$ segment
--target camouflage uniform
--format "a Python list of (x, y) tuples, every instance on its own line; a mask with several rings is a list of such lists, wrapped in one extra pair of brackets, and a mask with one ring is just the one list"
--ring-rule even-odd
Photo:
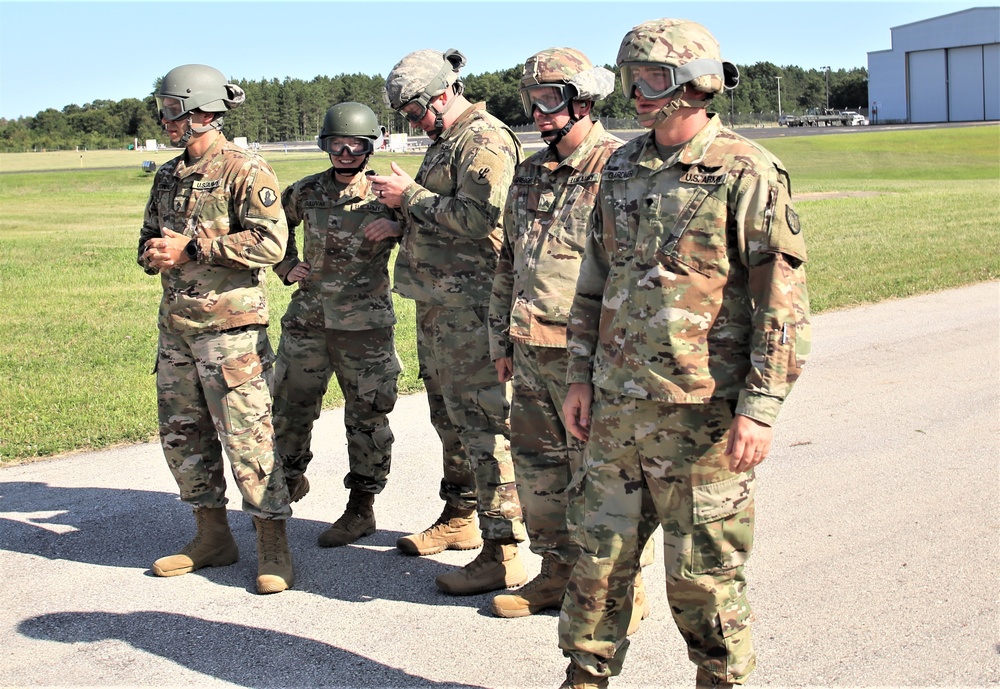
[(344, 480), (345, 487), (378, 494), (384, 488), (390, 468), (393, 437), (387, 417), (395, 405), (400, 368), (393, 337), (395, 320), (387, 265), (395, 242), (371, 242), (364, 239), (364, 226), (380, 217), (392, 218), (391, 212), (372, 192), (370, 179), (362, 172), (346, 187), (335, 180), (333, 168), (298, 181), (282, 192), (282, 202), (289, 225), (289, 240), (284, 260), (274, 268), (282, 276), (299, 263), (294, 228), (304, 221), (303, 257), (312, 270), (300, 283), (283, 318), (275, 376), (274, 415), (277, 451), (289, 481), (302, 475), (313, 456), (310, 448), (312, 427), (319, 415), (331, 375), (335, 374), (345, 399), (345, 421), (350, 469)]
[(584, 444), (566, 431), (561, 407), (566, 395), (566, 326), (600, 178), (600, 171), (611, 154), (623, 141), (611, 135), (597, 122), (573, 153), (562, 162), (549, 146), (524, 161), (517, 169), (504, 211), (504, 240), (495, 277), (489, 315), (492, 360), (513, 356), (513, 390), (511, 416), (511, 445), (520, 501), (533, 553), (550, 555), (555, 561), (572, 566), (580, 551), (568, 536), (566, 517), (569, 478), (580, 469)]
[(161, 444), (183, 500), (197, 508), (216, 508), (226, 505), (222, 450), (224, 446), (243, 499), (243, 509), (254, 516), (283, 519), (290, 515), (287, 489), (281, 470), (275, 467), (270, 397), (273, 356), (266, 333), (268, 317), (262, 270), (280, 259), (288, 237), (274, 173), (262, 159), (231, 144), (221, 134), (200, 159), (188, 164), (185, 153), (163, 165), (156, 173), (139, 238), (138, 261), (151, 276), (158, 273), (143, 260), (144, 243), (166, 228), (194, 238), (198, 257), (161, 274), (164, 292), (159, 311), (159, 353), (156, 367)]
[(570, 318), (568, 383), (591, 383), (595, 386), (590, 436), (582, 479), (578, 537), (583, 549), (567, 590), (560, 619), (560, 647), (589, 673), (605, 677), (619, 673), (628, 644), (624, 631), (630, 615), (629, 585), (635, 572), (637, 544), (659, 524), (663, 524), (667, 590), (673, 614), (695, 664), (720, 680), (741, 683), (755, 664), (750, 635), (751, 611), (745, 595), (744, 565), (752, 548), (754, 472), (731, 473), (725, 449), (734, 413), (772, 425), (809, 351), (808, 303), (803, 265), (806, 254), (798, 218), (791, 206), (788, 177), (780, 162), (762, 148), (725, 128), (714, 115), (699, 133), (666, 160), (661, 160), (652, 134), (641, 135), (618, 150), (604, 167), (598, 202)]
[(413, 184), (403, 193), (401, 210), (404, 233), (395, 268), (394, 292), (416, 301), (418, 355), (421, 377), (427, 390), (431, 420), (443, 443), (443, 475), (440, 498), (460, 509), (477, 508), (484, 539), (525, 539), (509, 450), (509, 406), (504, 385), (498, 383), (489, 350), (487, 311), (501, 237), (501, 211), (522, 149), (514, 134), (479, 103), (470, 107), (430, 145)]

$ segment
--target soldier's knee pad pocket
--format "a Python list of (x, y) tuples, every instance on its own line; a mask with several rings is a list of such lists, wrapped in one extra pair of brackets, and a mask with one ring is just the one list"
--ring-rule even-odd
[(751, 552), (753, 540), (753, 499), (755, 491), (755, 479), (752, 473), (737, 475), (720, 482), (692, 487), (692, 572), (698, 574), (730, 569), (743, 565)]

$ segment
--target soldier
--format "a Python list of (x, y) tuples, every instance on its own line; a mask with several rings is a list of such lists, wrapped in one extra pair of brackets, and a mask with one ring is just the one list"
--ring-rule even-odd
[[(318, 537), (320, 547), (343, 546), (375, 532), (374, 497), (384, 489), (389, 474), (393, 437), (387, 416), (395, 406), (400, 368), (394, 345), (394, 315), (387, 264), (395, 241), (369, 241), (364, 236), (365, 228), (384, 225), (391, 235), (399, 232), (390, 210), (372, 193), (367, 163), (382, 130), (372, 109), (359, 103), (348, 102), (335, 105), (327, 111), (319, 137), (319, 147), (328, 153), (332, 167), (323, 172), (308, 176), (285, 189), (281, 197), (289, 228), (289, 240), (284, 259), (273, 268), (287, 285), (298, 284), (282, 323), (275, 378), (274, 417), (277, 450), (294, 503), (310, 490), (305, 471), (313, 456), (310, 447), (312, 427), (319, 415), (331, 376), (335, 374), (344, 396), (349, 469), (343, 484), (351, 491), (345, 513)], [(298, 258), (294, 230), (303, 221), (303, 261)]]
[[(419, 50), (404, 57), (388, 75), (385, 86), (387, 103), (433, 139), (414, 180), (393, 163), (393, 175), (374, 177), (375, 188), (384, 203), (401, 211), (402, 244), (396, 261), (394, 291), (416, 301), (418, 355), (434, 426), (443, 443), (443, 467), (440, 496), (446, 503), (440, 518), (425, 531), (398, 539), (397, 546), (405, 554), (428, 555), (447, 549), (472, 549), (483, 545), (483, 551), (466, 567), (437, 576), (436, 583), (441, 591), (454, 595), (477, 594), (523, 583), (528, 578), (518, 555), (518, 543), (525, 538), (509, 449), (509, 406), (505, 386), (497, 381), (489, 350), (487, 312), (501, 238), (501, 211), (522, 149), (512, 130), (486, 112), (484, 103), (472, 104), (464, 97), (459, 72), (466, 59), (457, 51)], [(478, 508), (481, 536), (473, 520)]]
[(632, 602), (627, 589), (635, 574), (637, 545), (658, 525), (663, 525), (667, 593), (672, 614), (697, 668), (697, 687), (742, 684), (754, 666), (744, 568), (752, 547), (755, 478), (753, 469), (770, 451), (773, 424), (809, 350), (808, 304), (803, 265), (807, 257), (799, 220), (791, 205), (788, 176), (781, 163), (761, 147), (727, 129), (705, 109), (713, 95), (738, 84), (738, 71), (721, 60), (717, 42), (704, 27), (688, 21), (665, 19), (640, 24), (626, 34), (617, 57), (625, 96), (633, 98), (640, 123), (653, 130), (623, 145), (606, 163), (569, 322), (569, 390), (563, 409), (570, 432), (588, 441), (583, 482), (583, 551), (571, 575), (560, 616), (560, 646), (570, 660), (564, 687), (607, 687), (608, 677), (619, 674), (629, 642), (624, 632)]
[[(594, 104), (614, 90), (614, 73), (594, 66), (582, 52), (571, 48), (550, 48), (533, 55), (525, 62), (519, 91), (526, 116), (532, 117), (547, 147), (518, 165), (504, 211), (504, 240), (495, 277), (489, 315), (491, 354), (501, 383), (513, 379), (511, 418), (511, 447), (520, 501), (532, 551), (542, 557), (541, 574), (515, 593), (496, 595), (491, 608), (500, 617), (522, 617), (561, 607), (562, 594), (580, 549), (571, 539), (567, 515), (572, 476), (581, 469), (584, 443), (568, 433), (562, 418), (562, 405), (566, 392), (566, 322), (573, 296), (601, 171), (608, 158), (623, 142), (590, 118)], [(630, 634), (649, 611), (639, 574), (634, 592), (639, 601)], [(653, 559), (652, 541), (649, 545), (647, 564)]]
[(270, 391), (273, 355), (267, 336), (268, 310), (263, 285), (264, 269), (281, 259), (288, 236), (274, 172), (261, 158), (229, 143), (221, 130), (224, 112), (242, 105), (246, 94), (216, 69), (203, 65), (184, 65), (167, 72), (155, 94), (160, 118), (171, 144), (185, 151), (157, 170), (138, 242), (138, 261), (148, 274), (160, 274), (164, 292), (159, 311), (159, 338), (156, 368), (161, 445), (183, 501), (193, 506), (198, 533), (179, 553), (158, 559), (151, 569), (156, 576), (176, 576), (207, 566), (225, 566), (237, 561), (238, 550), (227, 522), (223, 446), (243, 499), (243, 510), (251, 514), (256, 528), (258, 559), (257, 592), (279, 592), (293, 585), (293, 568), (284, 526), (291, 513), (285, 479), (275, 463)]

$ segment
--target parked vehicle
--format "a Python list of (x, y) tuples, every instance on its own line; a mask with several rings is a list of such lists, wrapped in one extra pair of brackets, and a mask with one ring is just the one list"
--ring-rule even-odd
[(858, 112), (854, 111), (842, 111), (841, 114), (846, 120), (845, 124), (848, 126), (863, 126), (869, 124), (869, 120)]

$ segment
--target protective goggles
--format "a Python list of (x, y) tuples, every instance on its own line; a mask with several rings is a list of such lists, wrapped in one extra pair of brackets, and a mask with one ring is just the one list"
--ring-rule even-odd
[(156, 96), (155, 98), (160, 120), (175, 121), (183, 118), (188, 114), (189, 110), (185, 107), (185, 99), (181, 99), (169, 96), (168, 97)]
[(347, 155), (356, 156), (361, 156), (372, 152), (374, 148), (372, 140), (364, 137), (327, 136), (321, 139), (319, 143), (321, 149), (335, 156)]
[(419, 99), (415, 99), (408, 102), (399, 108), (398, 112), (404, 116), (410, 123), (417, 123), (423, 119), (427, 112), (427, 104), (425, 104)]
[(622, 92), (626, 99), (632, 99), (637, 90), (645, 99), (654, 100), (666, 97), (675, 90), (679, 85), (675, 69), (666, 65), (653, 63), (623, 63), (620, 67)]
[(567, 107), (573, 96), (573, 90), (566, 85), (560, 84), (543, 84), (524, 88), (519, 91), (523, 109), (527, 116), (531, 117), (535, 108), (544, 114), (550, 115), (558, 112)]

